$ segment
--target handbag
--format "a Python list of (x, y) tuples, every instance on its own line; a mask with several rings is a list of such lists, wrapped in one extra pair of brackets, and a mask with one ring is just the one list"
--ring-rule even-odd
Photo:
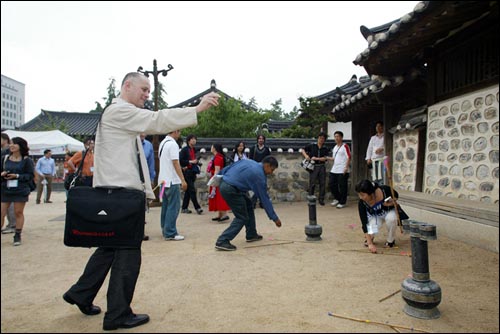
[[(69, 188), (66, 204), (66, 211), (64, 235), (64, 245), (71, 247), (98, 247), (121, 248), (140, 248), (144, 234), (146, 203), (146, 191), (119, 187), (108, 187), (96, 188), (84, 186), (75, 186), (76, 178)], [(145, 181), (140, 160), (139, 149), (136, 140), (137, 156), (140, 179), (143, 185)]]
[(68, 190), (74, 186), (82, 186), (83, 184), (83, 179), (82, 174), (83, 164), (88, 150), (84, 150), (82, 154), (82, 159), (77, 169), (74, 173), (68, 174), (65, 180), (64, 181), (64, 187), (67, 191)]
[(66, 204), (66, 216), (64, 236), (64, 245), (72, 247), (100, 247), (123, 248), (136, 248), (140, 247), (143, 239), (144, 229), (146, 197), (144, 191), (124, 188), (97, 188), (82, 186), (70, 188)]
[(409, 219), (409, 216), (407, 214), (402, 208), (400, 204), (398, 204), (397, 207), (399, 217), (400, 221)]

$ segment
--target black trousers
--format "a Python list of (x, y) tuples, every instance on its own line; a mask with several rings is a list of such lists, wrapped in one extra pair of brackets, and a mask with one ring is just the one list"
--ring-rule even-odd
[(340, 204), (346, 204), (348, 192), (348, 183), (349, 173), (342, 174), (338, 174), (330, 173), (329, 176), (329, 185), (331, 192), (336, 200), (338, 200)]
[(189, 205), (189, 201), (191, 200), (195, 209), (197, 210), (197, 209), (201, 208), (200, 204), (198, 203), (196, 190), (195, 185), (196, 178), (196, 174), (189, 172), (185, 172), (184, 175), (187, 185), (187, 189), (184, 194), (182, 205), (182, 210), (187, 209)]
[(310, 173), (309, 184), (309, 195), (313, 195), (315, 194), (315, 190), (316, 180), (318, 180), (319, 184), (319, 202), (322, 203), (324, 202), (326, 189), (326, 168), (324, 164), (320, 165), (316, 165), (314, 166), (314, 170)]
[(110, 325), (122, 323), (132, 312), (130, 305), (132, 301), (141, 265), (141, 248), (125, 249), (103, 248), (98, 248), (90, 258), (79, 280), (68, 290), (69, 296), (79, 304), (88, 305), (92, 304), (110, 269), (111, 273), (108, 286), (107, 297), (107, 310), (104, 317), (104, 323)]

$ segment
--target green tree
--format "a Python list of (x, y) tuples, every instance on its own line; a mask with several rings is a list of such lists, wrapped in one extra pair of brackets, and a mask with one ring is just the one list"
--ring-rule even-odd
[(96, 101), (95, 100), (96, 105), (96, 109), (90, 110), (90, 113), (99, 112), (103, 112), (104, 109), (111, 104), (113, 99), (117, 97), (119, 93), (119, 90), (117, 93), (116, 86), (116, 82), (114, 78), (110, 78), (110, 83), (107, 88), (107, 97), (101, 97), (104, 102), (104, 107), (100, 102)]
[[(163, 84), (160, 81), (158, 84), (158, 93), (159, 91), (158, 100), (158, 110), (164, 109), (168, 108), (168, 105), (163, 96), (163, 94), (167, 95), (167, 93), (164, 88)], [(153, 91), (150, 96), (150, 99), (154, 102), (155, 91), (153, 89)]]
[(245, 103), (239, 99), (233, 99), (219, 98), (219, 105), (199, 114), (198, 119), (198, 125), (194, 127), (184, 129), (181, 134), (185, 135), (192, 133), (199, 137), (212, 138), (235, 138), (254, 137), (256, 128), (269, 119), (269, 114), (247, 109), (252, 103), (252, 99), (249, 103)]
[(332, 121), (331, 116), (322, 112), (321, 110), (323, 106), (319, 101), (312, 97), (304, 98), (299, 98), (301, 114), (296, 117), (296, 123), (290, 129), (285, 129), (282, 133), (282, 137), (299, 138), (315, 138), (321, 130), (325, 130), (328, 122)]

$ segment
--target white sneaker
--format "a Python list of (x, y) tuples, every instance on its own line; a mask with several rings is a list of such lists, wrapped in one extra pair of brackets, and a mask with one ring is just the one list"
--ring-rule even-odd
[(339, 204), (339, 201), (338, 200), (334, 200), (331, 204), (331, 206), (335, 206)]
[(336, 207), (339, 209), (343, 208), (347, 206), (346, 204), (338, 204)]
[(185, 239), (185, 237), (181, 235), (177, 235), (174, 237), (168, 237), (164, 239), (167, 241), (180, 241)]

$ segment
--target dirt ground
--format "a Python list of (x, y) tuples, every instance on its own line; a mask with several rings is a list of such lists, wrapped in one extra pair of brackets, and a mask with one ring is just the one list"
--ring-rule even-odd
[[(442, 300), (438, 308), (441, 313), (440, 319), (426, 320), (411, 317), (403, 312), (404, 302), (400, 292), (382, 302), (378, 301), (399, 290), (404, 279), (411, 274), (410, 239), (408, 235), (397, 234), (397, 249), (382, 249), (383, 236), (376, 239), (383, 254), (370, 254), (362, 245), (363, 238), (355, 202), (350, 200), (348, 207), (340, 210), (330, 206), (318, 207), (317, 220), (323, 229), (322, 241), (306, 243), (304, 229), (308, 222), (308, 203), (278, 204), (275, 208), (283, 223), (282, 229), (277, 229), (260, 208), (256, 210), (258, 232), (265, 237), (261, 242), (246, 243), (243, 231), (233, 242), (239, 249), (234, 252), (215, 251), (214, 246), (216, 238), (229, 225), (210, 221), (213, 216), (205, 206), (203, 215), (180, 214), (177, 225), (179, 233), (187, 237), (184, 241), (163, 241), (159, 226), (160, 207), (152, 208), (147, 217), (146, 231), (152, 240), (143, 243), (141, 271), (132, 304), (135, 313), (148, 313), (152, 320), (145, 325), (119, 332), (349, 332), (378, 333), (396, 331), (385, 325), (358, 322), (331, 316), (329, 312), (343, 316), (434, 332), (499, 332), (499, 258), (497, 254), (440, 236), (438, 228), (438, 240), (429, 242), (430, 277), (442, 288)], [(53, 194), (54, 203), (35, 205), (33, 195), (25, 210), (26, 220), (21, 247), (13, 247), (11, 234), (1, 235), (1, 332), (61, 332), (102, 332), (103, 313), (96, 316), (84, 316), (76, 307), (63, 302), (62, 295), (78, 278), (93, 250), (64, 247), (63, 242), (65, 195), (61, 192)], [(93, 303), (106, 311), (107, 280)], [(411, 331), (399, 328), (402, 333)]]

